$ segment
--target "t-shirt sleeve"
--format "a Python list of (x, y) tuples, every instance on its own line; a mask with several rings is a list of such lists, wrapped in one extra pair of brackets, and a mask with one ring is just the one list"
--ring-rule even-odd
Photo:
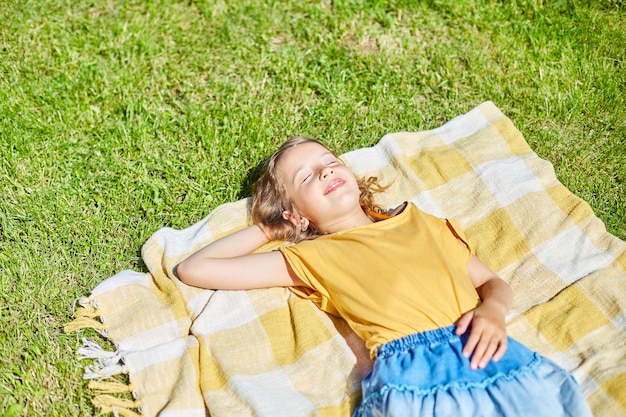
[(445, 219), (447, 227), (450, 231), (457, 239), (461, 244), (465, 246), (467, 252), (466, 257), (467, 255), (466, 261), (469, 262), (470, 257), (472, 253), (472, 249), (468, 242), (468, 241), (464, 233), (459, 224), (456, 220)]
[(305, 283), (305, 286), (297, 286), (288, 288), (296, 295), (313, 302), (322, 310), (333, 315), (340, 316), (337, 310), (332, 302), (326, 289), (311, 267), (304, 260), (306, 255), (307, 249), (313, 249), (305, 245), (296, 245), (285, 247), (279, 249), (290, 267), (299, 279)]

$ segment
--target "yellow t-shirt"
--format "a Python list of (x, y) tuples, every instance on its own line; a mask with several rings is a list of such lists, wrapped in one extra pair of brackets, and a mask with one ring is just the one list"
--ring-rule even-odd
[(294, 293), (314, 301), (322, 310), (343, 317), (371, 351), (380, 345), (410, 334), (452, 325), (464, 313), (475, 308), (481, 301), (466, 271), (471, 251), (457, 224), (449, 220), (437, 218), (420, 210), (413, 204), (409, 204), (402, 213), (383, 221), (323, 236), (281, 249), (289, 265), (306, 286), (290, 288)]

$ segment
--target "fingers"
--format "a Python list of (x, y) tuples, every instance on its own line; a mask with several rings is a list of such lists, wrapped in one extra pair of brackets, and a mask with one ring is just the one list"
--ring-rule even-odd
[(474, 349), (471, 357), (470, 366), (471, 369), (484, 369), (492, 358), (494, 354), (499, 348), (499, 340), (495, 339), (489, 339), (481, 338)]
[[(475, 350), (479, 343), (481, 339), (479, 332), (474, 327), (470, 333), (469, 337), (468, 337), (464, 347), (462, 353), (465, 358), (472, 356), (472, 359), (476, 358), (476, 354)], [(470, 366), (474, 369), (476, 369), (471, 361)]]
[(499, 344), (497, 349), (492, 358), (492, 360), (496, 362), (500, 360), (504, 355), (507, 349), (508, 345), (508, 340), (506, 337), (502, 340), (501, 340)]
[(464, 357), (471, 357), (470, 364), (471, 369), (485, 368), (491, 360), (497, 361), (502, 358), (507, 348), (507, 339), (506, 332), (494, 327), (481, 326), (474, 323), (471, 330), (462, 352)]
[(470, 364), (471, 369), (485, 368), (491, 360), (497, 361), (501, 359), (507, 348), (507, 338), (506, 327), (504, 317), (494, 313), (483, 303), (481, 306), (462, 315), (456, 324), (455, 334), (459, 336), (465, 334), (469, 328), (471, 330), (463, 347), (462, 353), (464, 357), (469, 358), (471, 357)]
[(469, 326), (472, 321), (473, 315), (473, 310), (461, 316), (461, 318), (457, 321), (456, 325), (455, 332), (456, 335), (460, 335), (464, 334), (467, 330)]

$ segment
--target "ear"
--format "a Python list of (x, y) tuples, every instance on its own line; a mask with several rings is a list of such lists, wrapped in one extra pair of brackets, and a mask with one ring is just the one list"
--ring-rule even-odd
[(300, 230), (303, 231), (307, 230), (308, 226), (309, 226), (310, 222), (307, 218), (302, 217), (296, 213), (285, 209), (282, 213), (283, 218), (287, 220)]
[(310, 223), (310, 222), (307, 218), (301, 217), (300, 220), (300, 230), (303, 232), (307, 230)]
[(288, 210), (284, 210), (282, 213), (282, 217), (290, 222), (295, 226), (297, 227), (299, 222), (299, 217), (298, 215)]

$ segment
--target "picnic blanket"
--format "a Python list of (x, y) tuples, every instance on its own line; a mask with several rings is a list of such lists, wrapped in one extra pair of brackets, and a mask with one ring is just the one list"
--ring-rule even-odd
[[(360, 380), (368, 368), (367, 354), (342, 320), (333, 320), (310, 303), (281, 288), (247, 291), (214, 291), (194, 289), (181, 283), (172, 272), (176, 264), (203, 245), (249, 224), (249, 198), (217, 207), (204, 219), (184, 230), (160, 229), (143, 245), (142, 255), (149, 272), (123, 271), (101, 283), (80, 301), (81, 306), (67, 331), (93, 327), (114, 344), (112, 349), (101, 347), (106, 340), (86, 340), (78, 355), (88, 359), (85, 373), (94, 392), (94, 404), (103, 411), (131, 417), (139, 412), (147, 416), (349, 416), (359, 397)], [(358, 149), (341, 156), (359, 177), (376, 175), (382, 184), (393, 184), (377, 201), (390, 208), (408, 199), (429, 213), (459, 221), (477, 255), (513, 286), (515, 304), (507, 318), (509, 334), (573, 372), (596, 416), (626, 415), (626, 243), (609, 233), (587, 204), (567, 190), (557, 179), (550, 163), (536, 156), (510, 120), (492, 102), (487, 102), (431, 131), (386, 134), (374, 147)], [(279, 242), (261, 249), (275, 249)]]

